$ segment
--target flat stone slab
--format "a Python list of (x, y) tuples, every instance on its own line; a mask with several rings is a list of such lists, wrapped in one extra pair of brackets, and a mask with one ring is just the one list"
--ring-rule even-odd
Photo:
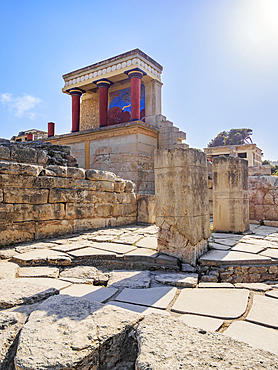
[(243, 315), (246, 309), (249, 295), (249, 290), (226, 289), (212, 288), (210, 289), (186, 289), (182, 290), (172, 308), (172, 310), (177, 312), (195, 314), (207, 316), (224, 319), (234, 319)]
[(124, 256), (124, 260), (141, 261), (141, 260), (151, 262), (156, 262), (156, 258), (158, 255), (157, 251), (151, 249), (145, 248), (137, 248), (131, 252), (126, 253)]
[(58, 262), (62, 264), (67, 264), (71, 263), (71, 259), (68, 254), (63, 253), (52, 250), (44, 249), (38, 249), (36, 250), (20, 254), (12, 257), (12, 260), (18, 263), (25, 264), (38, 264), (51, 263)]
[(51, 248), (53, 250), (67, 253), (68, 252), (84, 248), (88, 247), (93, 245), (93, 242), (89, 242), (91, 241), (87, 242), (75, 242), (66, 244), (56, 245)]
[(69, 282), (63, 281), (59, 279), (48, 278), (38, 277), (39, 278), (34, 277), (30, 278), (19, 278), (18, 280), (27, 284), (32, 283), (32, 284), (36, 284), (50, 288), (54, 288), (58, 290), (60, 290), (70, 286), (72, 284)]
[(36, 284), (35, 282), (26, 282), (20, 279), (0, 279), (0, 308), (7, 308), (20, 305), (27, 304), (32, 304), (38, 302), (51, 296), (60, 293), (56, 288), (51, 288)]
[(108, 280), (108, 278), (105, 274), (100, 271), (95, 267), (91, 266), (75, 266), (77, 267), (72, 267), (64, 269), (60, 274), (61, 279), (79, 283), (81, 283), (99, 285), (106, 285)]
[(231, 247), (228, 245), (219, 244), (215, 242), (209, 242), (209, 246), (214, 249), (219, 250), (230, 250)]
[(243, 263), (260, 263), (267, 262), (271, 261), (271, 258), (264, 256), (241, 252), (233, 251), (212, 250), (202, 255), (199, 259), (199, 261), (207, 264), (208, 262), (226, 264), (238, 262)]
[(136, 246), (141, 247), (143, 247), (157, 250), (157, 237), (151, 236), (147, 236), (140, 240), (136, 244)]
[(0, 279), (15, 278), (17, 274), (19, 268), (17, 264), (10, 262), (5, 261), (1, 261), (0, 264)]
[(19, 253), (25, 253), (36, 250), (37, 249), (50, 249), (56, 244), (49, 242), (32, 242), (30, 243), (24, 243), (24, 245), (19, 245), (15, 247), (15, 251)]
[(273, 259), (278, 259), (278, 249), (268, 249), (260, 253), (261, 256), (265, 256), (270, 257)]
[(278, 331), (274, 329), (251, 323), (243, 321), (237, 321), (232, 323), (224, 333), (224, 334), (233, 338), (239, 341), (245, 342), (254, 347), (258, 348), (274, 353), (278, 356)]
[(92, 247), (110, 252), (113, 252), (119, 254), (125, 254), (132, 251), (136, 249), (136, 248), (137, 247), (124, 244), (114, 243), (108, 243), (102, 242), (104, 243), (98, 243), (94, 242)]
[(259, 295), (255, 295), (253, 299), (253, 304), (249, 313), (246, 320), (254, 323), (269, 326), (278, 329), (278, 300), (274, 298)]
[(0, 248), (0, 259), (8, 259), (12, 258), (15, 254), (15, 256), (19, 254), (19, 253), (16, 252), (14, 248)]
[(188, 287), (192, 288), (197, 286), (198, 282), (198, 274), (193, 273), (189, 274), (183, 273), (159, 273), (161, 274), (156, 274), (154, 278), (158, 282), (164, 284), (171, 285), (179, 287)]
[(167, 311), (160, 309), (153, 308), (144, 306), (127, 303), (116, 301), (109, 301), (108, 304), (111, 305), (112, 305), (135, 312), (139, 313), (145, 316), (145, 315), (154, 314), (160, 314), (170, 316), (170, 313)]
[[(277, 298), (278, 300), (278, 290), (274, 290), (266, 292), (266, 296), (274, 298)], [(278, 286), (277, 287), (278, 289)]]
[(194, 328), (188, 326), (180, 320), (175, 320), (171, 317), (156, 315), (148, 315), (138, 324), (136, 337), (137, 336), (139, 355), (136, 361), (136, 369), (149, 370), (180, 370), (191, 369), (206, 370), (210, 369), (233, 370), (237, 369), (260, 370), (272, 370), (277, 369), (277, 356), (271, 353), (261, 350), (252, 348), (248, 345), (218, 333), (204, 333)]
[(224, 282), (220, 283), (206, 282), (201, 282), (198, 284), (198, 288), (234, 288), (234, 285), (232, 283)]
[(126, 288), (114, 299), (117, 301), (147, 306), (157, 308), (166, 309), (175, 296), (177, 288), (163, 287), (154, 287), (156, 288), (142, 289), (132, 289)]
[(78, 297), (86, 299), (90, 301), (103, 302), (110, 298), (117, 292), (117, 288), (106, 288), (85, 284), (79, 284), (75, 285), (75, 284), (67, 288), (62, 290), (61, 294), (66, 295), (68, 295), (74, 297)]
[(124, 350), (129, 351), (131, 347), (126, 347), (126, 338), (131, 330), (136, 326), (142, 315), (109, 305), (104, 306), (99, 303), (69, 296), (59, 295), (42, 303), (30, 316), (28, 321), (21, 330), (17, 353), (15, 359), (15, 366), (17, 370), (30, 369), (34, 370), (51, 369), (112, 369), (121, 358)]
[(215, 243), (220, 244), (222, 245), (231, 247), (237, 244), (238, 243), (238, 239), (230, 238), (221, 239), (216, 238), (215, 241)]
[(253, 253), (256, 254), (262, 252), (265, 248), (265, 247), (254, 244), (243, 243), (241, 242), (235, 245), (235, 246), (230, 249), (233, 251), (237, 251), (249, 253)]
[(69, 255), (73, 256), (74, 258), (83, 259), (89, 259), (87, 258), (96, 259), (112, 259), (116, 257), (116, 253), (103, 250), (95, 248), (89, 247), (87, 248), (85, 248), (69, 252)]
[(256, 291), (267, 291), (272, 289), (272, 287), (264, 283), (236, 283), (234, 287), (243, 289), (242, 288), (251, 290)]
[(216, 331), (221, 327), (224, 322), (223, 320), (202, 316), (189, 314), (185, 314), (181, 316), (180, 315), (179, 319), (189, 326), (202, 329), (208, 331)]
[(142, 235), (137, 234), (133, 234), (129, 233), (127, 234), (123, 234), (118, 237), (113, 239), (112, 241), (115, 243), (125, 244), (129, 244), (132, 245), (137, 243), (141, 238), (142, 240)]
[(36, 267), (23, 267), (19, 268), (17, 275), (17, 277), (23, 278), (21, 277), (39, 277), (54, 278), (58, 278), (59, 274), (59, 269), (56, 267), (42, 266), (38, 266)]
[(213, 237), (215, 239), (231, 239), (229, 238), (237, 239), (241, 239), (242, 237), (242, 235), (235, 234), (229, 233), (222, 233), (212, 232), (211, 237)]
[(150, 272), (148, 271), (131, 271), (121, 270), (117, 270), (109, 273), (109, 278), (108, 285), (109, 287), (122, 288), (148, 288), (150, 287), (151, 279)]

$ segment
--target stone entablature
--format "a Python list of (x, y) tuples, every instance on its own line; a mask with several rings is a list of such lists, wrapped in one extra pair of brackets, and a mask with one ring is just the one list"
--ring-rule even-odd
[(64, 92), (70, 87), (76, 87), (88, 90), (96, 88), (94, 82), (104, 77), (111, 80), (115, 83), (122, 78), (126, 79), (125, 71), (138, 67), (146, 73), (146, 79), (153, 79), (161, 81), (161, 75), (163, 68), (162, 66), (139, 49), (135, 49), (130, 51), (91, 65), (63, 75), (65, 85), (62, 90)]
[(134, 191), (134, 183), (117, 177), (114, 173), (94, 170), (85, 171), (81, 168), (57, 166), (50, 166), (46, 167), (35, 165), (10, 162), (0, 162), (0, 245), (66, 234), (94, 228), (123, 225), (136, 222), (137, 212), (137, 203)]

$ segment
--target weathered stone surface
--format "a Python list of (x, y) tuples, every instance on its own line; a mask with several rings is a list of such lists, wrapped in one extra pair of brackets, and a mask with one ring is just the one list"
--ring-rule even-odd
[(94, 286), (90, 284), (74, 284), (62, 290), (60, 294), (67, 295), (74, 297), (78, 297), (86, 299), (90, 301), (95, 302), (94, 301), (102, 303), (106, 301), (112, 297), (117, 291), (117, 289), (113, 288), (107, 288)]
[(35, 222), (31, 221), (29, 222), (18, 223), (8, 224), (1, 224), (0, 222), (0, 245), (10, 244), (11, 242), (15, 242), (28, 241), (34, 239), (35, 231)]
[(10, 150), (9, 148), (4, 146), (0, 146), (0, 160), (10, 160)]
[(67, 167), (67, 177), (75, 179), (85, 179), (85, 173), (86, 171), (82, 168), (71, 167)]
[(278, 300), (273, 298), (257, 295), (254, 297), (253, 304), (249, 313), (246, 320), (251, 322), (261, 324), (272, 327), (278, 329), (278, 314), (277, 316), (278, 308)]
[(27, 284), (28, 285), (30, 283), (35, 284), (49, 288), (54, 288), (58, 290), (61, 290), (70, 286), (71, 286), (71, 282), (62, 281), (61, 279), (50, 278), (46, 277), (32, 277), (30, 278), (20, 278), (19, 280), (23, 283)]
[(236, 283), (235, 286), (237, 288), (242, 288), (257, 291), (267, 291), (271, 289), (272, 289), (271, 286), (268, 285), (263, 283)]
[(256, 325), (248, 322), (241, 321), (237, 321), (232, 323), (224, 333), (224, 335), (230, 336), (236, 340), (244, 342), (256, 348), (262, 349), (266, 351), (271, 352), (278, 355), (278, 331), (271, 328), (268, 328), (260, 325)]
[(133, 183), (133, 182), (129, 180), (125, 180), (125, 192), (129, 193), (133, 193), (135, 189), (135, 183)]
[(198, 274), (194, 274), (194, 273), (190, 274), (180, 273), (163, 273), (159, 274), (155, 274), (155, 280), (163, 284), (171, 285), (179, 287), (188, 287), (192, 288), (196, 286), (198, 282)]
[(18, 370), (29, 369), (40, 370), (50, 368), (54, 370), (63, 369), (110, 369), (124, 357), (124, 350), (131, 350), (126, 339), (141, 317), (137, 314), (111, 306), (104, 306), (95, 302), (67, 296), (58, 296), (49, 299), (40, 305), (38, 309), (31, 314), (28, 321), (22, 330), (20, 336), (17, 354), (15, 358), (15, 365)]
[(11, 146), (11, 160), (14, 161), (28, 163), (36, 163), (37, 161), (37, 153), (35, 149), (31, 148), (24, 148), (15, 146)]
[(149, 223), (154, 224), (155, 222), (155, 196), (153, 195), (138, 195), (137, 198), (138, 212), (137, 221), (143, 223)]
[(270, 257), (273, 259), (277, 260), (278, 258), (278, 249), (270, 249), (270, 248), (260, 253), (260, 255)]
[(54, 165), (50, 165), (46, 167), (46, 170), (49, 170), (55, 173), (57, 176), (62, 177), (67, 177), (67, 167), (63, 166)]
[(53, 288), (46, 289), (45, 287), (31, 282), (27, 283), (18, 279), (2, 279), (0, 282), (0, 308), (7, 308), (19, 305), (26, 304), (31, 304), (42, 300), (47, 298), (52, 295), (60, 293), (57, 289)]
[(69, 255), (74, 257), (74, 258), (82, 260), (91, 259), (97, 259), (101, 258), (102, 259), (112, 259), (116, 257), (116, 253), (103, 250), (95, 248), (89, 247), (87, 248), (82, 248), (82, 249), (69, 252)]
[(225, 322), (222, 320), (203, 316), (188, 314), (184, 314), (179, 317), (179, 319), (189, 326), (202, 329), (206, 331), (215, 331), (219, 329), (222, 325)]
[(116, 243), (124, 244), (128, 244), (132, 245), (138, 242), (142, 237), (141, 235), (128, 233), (125, 233), (113, 239), (113, 242)]
[(254, 254), (262, 252), (265, 248), (264, 246), (255, 245), (244, 243), (239, 243), (235, 245), (235, 246), (231, 248), (231, 250), (235, 251), (251, 253), (255, 253)]
[(13, 255), (17, 255), (19, 253), (16, 253), (14, 248), (0, 248), (0, 259), (10, 259)]
[(0, 279), (4, 279), (15, 278), (17, 274), (18, 270), (18, 265), (14, 263), (10, 262), (2, 261), (0, 263)]
[(108, 280), (108, 278), (105, 274), (100, 271), (95, 267), (89, 266), (76, 266), (76, 267), (64, 269), (60, 274), (61, 279), (62, 278), (73, 278), (77, 280), (81, 280), (81, 282), (89, 284), (100, 285), (106, 285)]
[(234, 285), (230, 283), (225, 282), (221, 283), (205, 282), (201, 282), (198, 284), (198, 288), (234, 288)]
[(234, 251), (229, 251), (211, 250), (200, 257), (199, 261), (208, 263), (209, 261), (211, 262), (215, 262), (229, 264), (227, 263), (241, 262), (252, 263), (259, 262), (257, 263), (269, 262), (271, 259), (268, 257), (263, 256), (249, 253)]
[(181, 291), (181, 293), (174, 304), (171, 310), (183, 313), (188, 313), (208, 316), (217, 318), (228, 319), (237, 318), (244, 314), (245, 310), (246, 310), (249, 294), (248, 290), (228, 289), (212, 289), (185, 289)]
[(143, 247), (157, 250), (157, 238), (154, 236), (147, 236), (137, 242), (136, 241), (136, 246), (141, 247)]
[(40, 221), (36, 222), (36, 224), (35, 239), (39, 239), (46, 238), (50, 236), (54, 236), (73, 233), (74, 229), (74, 224), (72, 220), (50, 220), (48, 221)]
[(136, 361), (136, 370), (161, 370), (197, 369), (206, 370), (211, 367), (228, 370), (245, 368), (249, 370), (277, 369), (277, 356), (261, 350), (254, 349), (247, 345), (217, 333), (204, 333), (189, 327), (180, 321), (169, 317), (154, 315), (148, 315), (139, 324), (136, 332), (139, 349), (139, 354)]
[(66, 213), (64, 204), (34, 204), (36, 205), (30, 204), (14, 204), (14, 221), (17, 222), (32, 221), (32, 220), (36, 221), (61, 219), (65, 218)]
[(116, 176), (114, 173), (105, 171), (90, 169), (86, 171), (86, 178), (90, 180), (98, 181), (102, 180), (109, 181), (115, 181), (116, 177)]
[[(278, 290), (272, 290), (274, 291), (270, 291), (266, 292), (266, 296), (274, 298), (277, 298), (278, 300)], [(277, 284), (276, 287), (277, 288), (278, 288)]]
[(17, 175), (34, 176), (38, 176), (41, 171), (43, 168), (42, 166), (38, 166), (34, 165), (20, 163), (8, 162), (4, 162), (0, 161), (0, 174), (13, 174)]
[(163, 315), (170, 316), (170, 314), (169, 312), (162, 309), (158, 309), (135, 304), (126, 303), (117, 301), (109, 301), (109, 303), (107, 304), (123, 308), (124, 309), (139, 313), (145, 316), (146, 315), (153, 314), (151, 313)]
[(117, 296), (115, 300), (130, 303), (136, 304), (143, 305), (156, 308), (166, 309), (167, 307), (173, 299), (176, 293), (177, 288), (159, 287), (144, 289), (132, 289), (126, 288)]
[(27, 189), (9, 188), (8, 191), (4, 190), (4, 202), (9, 203), (20, 203), (39, 204), (44, 204), (48, 202), (48, 198), (49, 190), (47, 189)]
[(16, 262), (20, 263), (24, 265), (38, 265), (57, 262), (61, 264), (66, 264), (64, 265), (70, 264), (71, 260), (71, 258), (67, 254), (51, 250), (45, 249), (39, 249), (29, 252), (23, 253), (13, 257), (12, 259), (15, 263)]
[(148, 271), (131, 271), (119, 270), (117, 271), (113, 271), (109, 273), (109, 280), (108, 285), (109, 287), (122, 288), (149, 288), (150, 286), (151, 281), (150, 272)]
[(184, 263), (182, 263), (181, 267), (181, 271), (183, 272), (192, 273), (196, 272), (196, 267), (193, 267), (192, 265)]
[(59, 274), (59, 270), (57, 267), (53, 267), (46, 266), (42, 267), (23, 267), (19, 268), (17, 273), (17, 277), (23, 278), (26, 277), (26, 278), (31, 277), (39, 277), (54, 278), (58, 278)]

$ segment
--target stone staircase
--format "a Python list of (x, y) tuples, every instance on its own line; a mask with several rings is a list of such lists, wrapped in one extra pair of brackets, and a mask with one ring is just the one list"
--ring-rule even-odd
[(182, 131), (179, 130), (179, 128), (174, 126), (172, 122), (168, 120), (163, 116), (161, 121), (159, 124), (160, 131), (159, 134), (159, 141), (158, 143), (159, 149), (167, 149), (180, 148), (185, 149), (189, 147), (190, 146), (182, 141), (186, 139), (186, 133)]

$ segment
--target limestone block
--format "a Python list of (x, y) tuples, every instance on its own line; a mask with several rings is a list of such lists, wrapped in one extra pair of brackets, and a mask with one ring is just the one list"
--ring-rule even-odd
[(38, 176), (41, 171), (42, 171), (43, 167), (41, 166), (27, 164), (23, 163), (5, 162), (0, 161), (0, 174), (13, 174), (17, 175), (34, 176)]
[(100, 189), (101, 191), (114, 192), (114, 182), (110, 181), (101, 181), (99, 182), (100, 186)]
[(10, 155), (11, 157), (11, 161), (27, 163), (37, 163), (37, 152), (35, 149), (31, 148), (23, 148), (15, 146), (11, 146), (10, 152), (11, 151)]
[(35, 231), (35, 223), (33, 222), (25, 222), (21, 223), (13, 223), (11, 226), (10, 224), (0, 223), (0, 245), (9, 244), (13, 242), (17, 242), (28, 241), (34, 239)]
[(113, 226), (110, 218), (106, 219), (104, 218), (100, 218), (94, 217), (96, 218), (87, 218), (77, 219), (73, 219), (73, 222), (74, 232), (84, 231), (85, 230), (94, 229), (103, 228), (107, 226)]
[(125, 181), (122, 179), (116, 179), (114, 183), (114, 191), (118, 193), (123, 193), (125, 188)]
[(50, 165), (46, 167), (46, 169), (51, 171), (55, 173), (57, 176), (62, 177), (67, 177), (67, 167), (63, 166), (54, 165)]
[(137, 220), (138, 222), (154, 224), (155, 222), (155, 196), (153, 195), (138, 195), (137, 198), (137, 203), (138, 211)]
[(46, 164), (48, 160), (48, 156), (47, 151), (39, 149), (37, 151), (37, 162), (40, 164), (46, 165), (44, 164)]
[(8, 160), (9, 162), (10, 158), (10, 150), (9, 148), (4, 146), (0, 146), (0, 160)]
[(97, 217), (95, 213), (95, 211), (94, 204), (88, 203), (67, 203), (66, 206), (66, 218), (71, 219), (90, 218)]
[(67, 177), (75, 179), (85, 179), (85, 170), (82, 168), (71, 167), (67, 167)]
[(96, 202), (97, 200), (97, 193), (90, 190), (82, 189), (57, 189), (53, 188), (55, 189), (50, 189), (49, 194), (49, 203), (58, 203), (75, 202), (73, 203), (80, 202)]
[(262, 166), (258, 166), (248, 167), (249, 176), (266, 175), (271, 175), (271, 165), (260, 165)]
[(94, 180), (97, 181), (101, 180), (110, 181), (115, 181), (116, 177), (116, 176), (114, 173), (105, 171), (90, 169), (86, 171), (86, 178), (90, 180)]
[(117, 201), (120, 203), (135, 203), (136, 201), (136, 195), (133, 193), (125, 193), (121, 194), (117, 194)]
[(249, 229), (249, 209), (248, 186), (248, 162), (244, 159), (220, 156), (213, 158), (212, 162), (213, 170), (213, 213), (214, 219), (213, 226), (215, 231), (234, 232), (243, 232)]
[(33, 220), (36, 221), (48, 220), (57, 219), (61, 219), (65, 218), (66, 213), (64, 204), (40, 204), (36, 205), (24, 204), (14, 204), (14, 222), (21, 222)]
[(95, 217), (101, 217), (108, 218), (113, 215), (113, 205), (111, 204), (95, 204), (94, 211), (94, 212)]
[(7, 203), (19, 203), (40, 204), (44, 204), (48, 202), (49, 189), (26, 189), (10, 188), (8, 189), (4, 189), (4, 202)]
[(11, 204), (0, 203), (0, 223), (9, 223), (13, 222), (15, 218), (14, 210), (14, 206), (15, 205)]
[(125, 183), (125, 192), (130, 193), (134, 192), (135, 188), (135, 184), (131, 181), (130, 180), (126, 180)]
[(3, 190), (0, 189), (0, 202), (3, 202)]
[(112, 215), (115, 216), (120, 216), (133, 215), (137, 215), (137, 204), (135, 203), (127, 204), (117, 204), (117, 203), (113, 206), (112, 211)]
[(46, 238), (50, 236), (60, 235), (73, 233), (74, 229), (72, 220), (53, 220), (49, 221), (42, 221), (36, 222), (35, 237), (35, 239), (39, 239)]

